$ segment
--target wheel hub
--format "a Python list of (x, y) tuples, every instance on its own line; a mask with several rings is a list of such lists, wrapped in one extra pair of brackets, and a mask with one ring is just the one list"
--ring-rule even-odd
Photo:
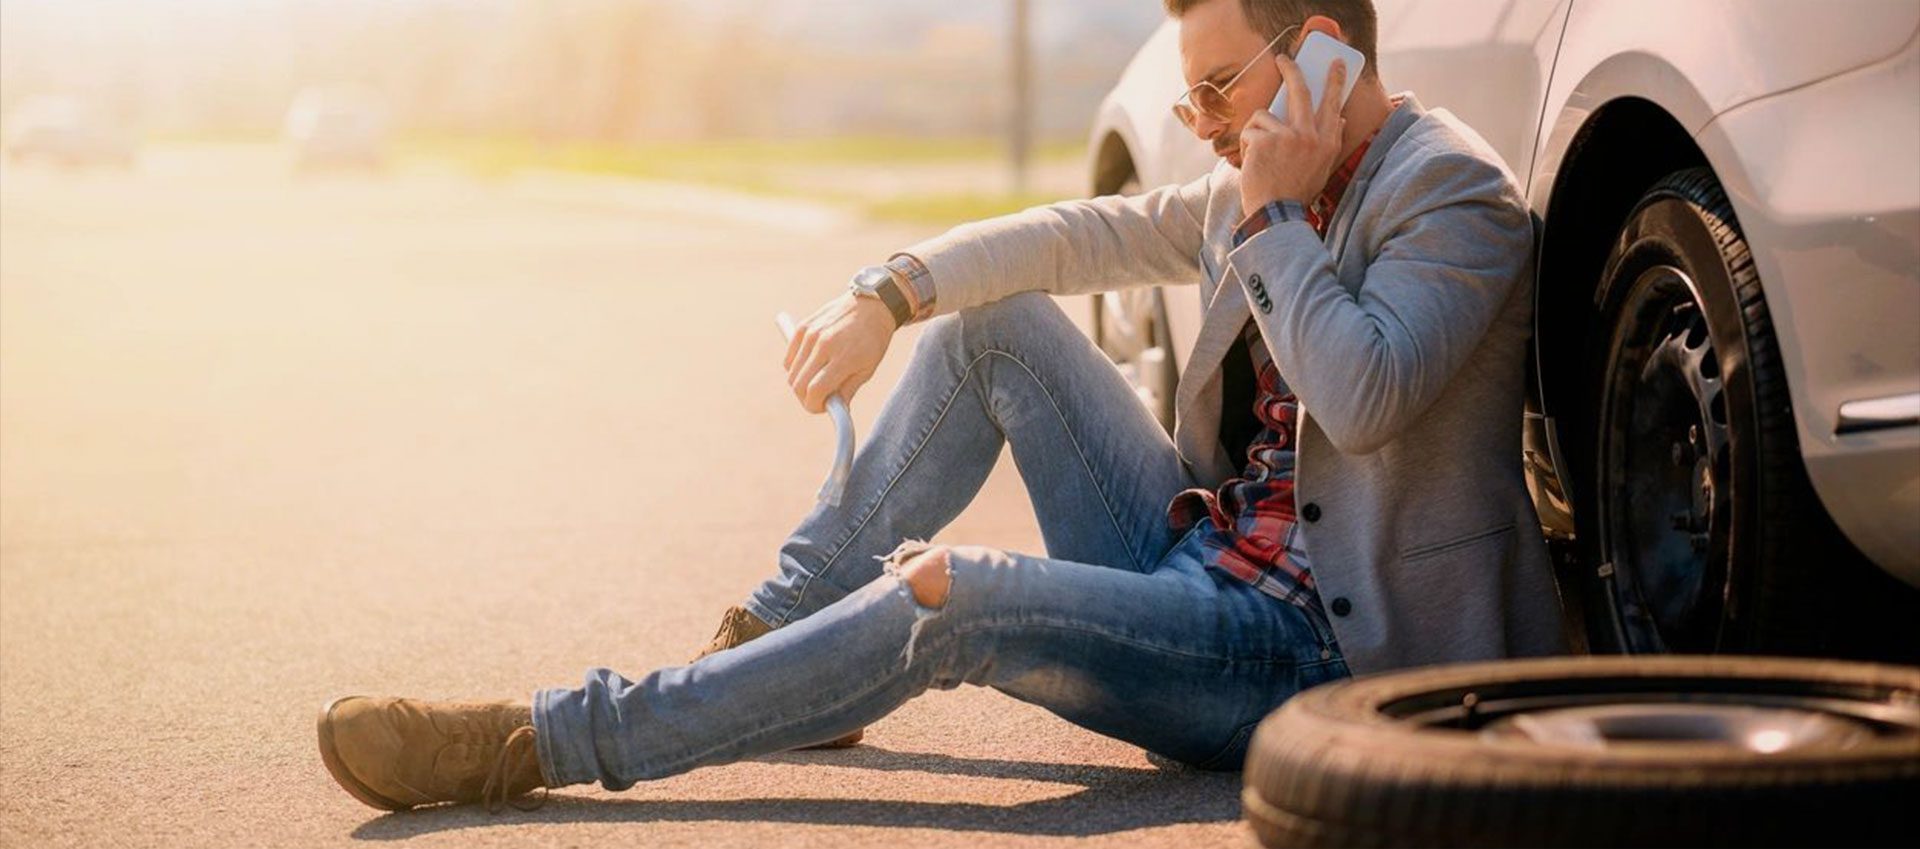
[(1818, 749), (1829, 750), (1843, 749), (1875, 737), (1870, 725), (1831, 714), (1807, 710), (1715, 704), (1629, 703), (1561, 708), (1513, 715), (1491, 722), (1480, 733), (1489, 739), (1524, 741), (1544, 746), (1592, 750), (1687, 744), (1761, 754)]
[(1601, 545), (1613, 573), (1612, 597), (1624, 646), (1634, 651), (1711, 651), (1717, 648), (1728, 566), (1729, 499), (1725, 478), (1731, 463), (1726, 399), (1716, 353), (1699, 300), (1690, 280), (1679, 268), (1661, 265), (1647, 270), (1635, 281), (1623, 310), (1623, 336), (1614, 353), (1603, 411), (1602, 491), (1620, 494), (1616, 502), (1602, 507)]

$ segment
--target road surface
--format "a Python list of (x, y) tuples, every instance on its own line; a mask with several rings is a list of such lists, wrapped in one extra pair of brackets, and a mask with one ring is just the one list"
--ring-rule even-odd
[[(848, 272), (928, 233), (869, 226), (826, 212), (675, 190), (601, 190), (569, 180), (473, 182), (448, 172), (295, 180), (270, 151), (156, 151), (131, 175), (72, 175), (14, 168), (0, 174), (0, 638), (0, 844), (11, 846), (341, 846), (394, 841), (423, 846), (749, 846), (1212, 845), (1239, 840), (1236, 775), (1184, 771), (986, 689), (931, 693), (875, 726), (857, 750), (787, 754), (640, 785), (623, 793), (569, 787), (538, 811), (491, 816), (474, 806), (385, 816), (334, 787), (314, 748), (314, 712), (330, 696), (359, 692), (441, 698), (524, 698), (536, 687), (576, 684), (591, 665), (637, 673), (683, 660), (709, 637), (720, 611), (771, 570), (779, 541), (806, 512), (833, 450), (827, 420), (806, 415), (786, 390), (774, 310), (804, 315), (842, 286)], [(1045, 551), (1008, 454), (976, 504), (937, 540)], [(864, 433), (912, 349), (911, 328), (852, 407)], [(755, 492), (750, 503), (718, 500), (720, 490)]]

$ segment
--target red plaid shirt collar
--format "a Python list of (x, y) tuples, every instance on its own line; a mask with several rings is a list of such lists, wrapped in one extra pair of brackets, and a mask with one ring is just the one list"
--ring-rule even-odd
[(1317, 233), (1324, 237), (1327, 226), (1338, 204), (1352, 180), (1378, 132), (1377, 128), (1332, 172), (1326, 185), (1313, 203), (1305, 208), (1307, 221)]

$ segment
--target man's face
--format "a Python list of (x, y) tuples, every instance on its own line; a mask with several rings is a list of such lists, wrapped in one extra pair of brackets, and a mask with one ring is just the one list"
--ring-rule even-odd
[[(1270, 105), (1282, 82), (1270, 54), (1261, 52), (1269, 39), (1261, 36), (1247, 23), (1240, 0), (1208, 0), (1192, 8), (1180, 17), (1179, 39), (1183, 74), (1189, 86), (1207, 79), (1222, 87), (1251, 59), (1261, 56), (1226, 92), (1233, 106), (1233, 115), (1225, 123), (1202, 114), (1197, 115), (1192, 130), (1235, 168), (1241, 167), (1239, 133), (1253, 113)], [(1275, 49), (1287, 49), (1292, 45), (1282, 42)]]

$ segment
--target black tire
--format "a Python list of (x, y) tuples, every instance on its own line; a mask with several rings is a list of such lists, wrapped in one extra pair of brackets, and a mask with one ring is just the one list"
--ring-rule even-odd
[(1610, 252), (1594, 300), (1599, 320), (1587, 344), (1584, 384), (1592, 394), (1579, 462), (1584, 465), (1576, 508), (1581, 600), (1590, 648), (1597, 653), (1742, 653), (1836, 655), (1905, 659), (1910, 648), (1849, 639), (1843, 619), (1881, 619), (1891, 612), (1842, 611), (1858, 582), (1884, 578), (1832, 527), (1802, 466), (1783, 359), (1752, 257), (1724, 191), (1708, 168), (1693, 168), (1670, 174), (1650, 189), (1629, 214)]
[[(1243, 812), (1256, 837), (1266, 847), (1424, 846), (1902, 845), (1915, 839), (1906, 813), (1920, 797), (1920, 668), (1797, 659), (1675, 656), (1559, 658), (1437, 667), (1340, 681), (1299, 694), (1263, 721), (1251, 741), (1244, 779)], [(1603, 746), (1567, 745), (1580, 735), (1556, 736), (1599, 715)], [(1695, 729), (1676, 719), (1654, 721), (1661, 715), (1705, 717)], [(1748, 713), (1754, 707), (1769, 707), (1780, 715)], [(1750, 723), (1787, 719), (1773, 727)]]

